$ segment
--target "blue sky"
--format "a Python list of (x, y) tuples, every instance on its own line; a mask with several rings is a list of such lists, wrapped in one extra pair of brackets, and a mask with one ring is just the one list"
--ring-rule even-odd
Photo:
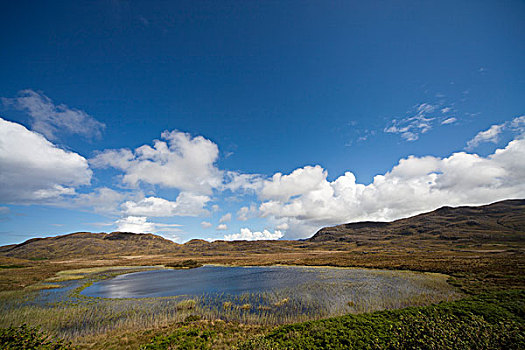
[(20, 1), (0, 3), (0, 189), (0, 244), (18, 243), (30, 238), (80, 231), (106, 232), (120, 230), (156, 232), (182, 243), (192, 238), (217, 239), (306, 238), (322, 226), (360, 220), (391, 220), (447, 205), (484, 204), (505, 198), (525, 198), (525, 97), (525, 4), (521, 1), (316, 1), (261, 2), (257, 1), (88, 1)]

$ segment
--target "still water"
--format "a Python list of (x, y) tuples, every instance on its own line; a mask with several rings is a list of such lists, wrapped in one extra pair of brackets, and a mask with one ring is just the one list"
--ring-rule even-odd
[(209, 265), (198, 268), (185, 270), (167, 269), (132, 273), (120, 275), (114, 278), (97, 282), (82, 291), (85, 296), (109, 298), (130, 298), (215, 295), (228, 296), (272, 294), (275, 298), (293, 296), (303, 299), (330, 300), (336, 296), (340, 303), (360, 299), (374, 299), (403, 301), (416, 298), (447, 299), (448, 295), (455, 292), (446, 282), (446, 276), (403, 271), (395, 271), (364, 269), (308, 267), (283, 267), (279, 266), (261, 267), (230, 267)]

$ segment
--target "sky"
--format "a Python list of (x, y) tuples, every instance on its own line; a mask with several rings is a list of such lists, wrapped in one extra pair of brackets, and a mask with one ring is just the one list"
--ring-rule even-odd
[(43, 237), (76, 232), (153, 232), (180, 243), (196, 238), (211, 240), (303, 239), (312, 236), (320, 227), (365, 220), (394, 220), (449, 205), (480, 205), (510, 198), (525, 198), (525, 1), (139, 1), (18, 1), (0, 2), (0, 244), (19, 243), (33, 237)]

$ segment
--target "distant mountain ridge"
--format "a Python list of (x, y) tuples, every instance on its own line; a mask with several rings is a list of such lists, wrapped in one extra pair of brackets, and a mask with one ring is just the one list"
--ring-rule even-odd
[(248, 251), (259, 253), (289, 252), (295, 249), (322, 247), (329, 250), (350, 249), (354, 244), (358, 246), (407, 247), (429, 247), (436, 243), (448, 248), (451, 241), (456, 245), (465, 243), (472, 247), (488, 243), (496, 245), (500, 242), (516, 247), (525, 241), (525, 199), (502, 201), (482, 206), (443, 207), (430, 212), (390, 222), (373, 222), (369, 221), (352, 223), (323, 228), (310, 238), (302, 241), (260, 241), (256, 242), (240, 241), (232, 242), (220, 241), (210, 242), (194, 239), (184, 244), (178, 244), (154, 234), (138, 234), (126, 232), (99, 233), (79, 232), (53, 237), (30, 239), (22, 243), (0, 247), (0, 254), (7, 257), (36, 260), (43, 259), (64, 259), (86, 257), (93, 259), (117, 256), (161, 255), (184, 254), (190, 256), (207, 256), (232, 252), (244, 253)]
[(26, 241), (20, 244), (0, 247), (0, 254), (11, 257), (30, 259), (34, 259), (45, 258), (49, 259), (82, 256), (100, 256), (116, 254), (128, 255), (135, 254), (162, 254), (172, 252), (179, 244), (159, 236), (150, 233), (140, 234), (125, 232), (99, 233), (80, 232), (58, 236), (43, 238), (34, 238)]
[(360, 222), (344, 224), (321, 229), (307, 241), (314, 242), (322, 242), (331, 241), (363, 243), (373, 241), (395, 240), (397, 238), (415, 238), (419, 240), (443, 240), (476, 242), (497, 241), (517, 241), (525, 239), (525, 199), (507, 200), (481, 206), (442, 207), (433, 211), (390, 222)]

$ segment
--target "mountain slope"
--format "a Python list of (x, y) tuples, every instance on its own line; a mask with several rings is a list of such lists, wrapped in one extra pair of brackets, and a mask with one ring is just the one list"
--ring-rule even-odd
[(321, 229), (314, 236), (309, 239), (310, 242), (326, 242), (330, 241), (347, 242), (354, 242), (358, 244), (363, 244), (384, 241), (450, 241), (474, 243), (521, 242), (525, 237), (525, 200), (506, 200), (483, 206), (473, 207), (466, 206), (453, 208), (449, 207), (443, 207), (431, 212), (391, 222), (362, 222), (345, 224)]
[[(11, 258), (28, 259), (32, 260), (49, 259), (87, 258), (91, 260), (113, 258), (121, 256), (164, 255), (183, 257), (225, 257), (233, 256), (244, 257), (250, 255), (260, 263), (263, 255), (286, 254), (291, 261), (308, 256), (312, 257), (320, 251), (332, 253), (345, 251), (356, 253), (367, 251), (390, 251), (408, 249), (446, 252), (455, 249), (465, 249), (478, 250), (482, 245), (484, 251), (508, 250), (517, 252), (522, 251), (525, 240), (525, 200), (507, 200), (480, 207), (444, 207), (431, 212), (391, 222), (362, 222), (345, 224), (321, 229), (312, 237), (305, 241), (237, 241), (231, 242), (221, 241), (209, 242), (201, 240), (193, 240), (181, 245), (153, 234), (140, 234), (117, 232), (107, 234), (82, 232), (53, 237), (32, 239), (20, 244), (0, 247), (0, 255)], [(275, 258), (278, 262), (285, 255)]]
[(121, 232), (105, 233), (99, 233), (79, 232), (60, 236), (44, 238), (34, 238), (17, 245), (12, 245), (0, 247), (0, 254), (5, 256), (29, 259), (46, 259), (63, 258), (85, 256), (103, 257), (107, 255), (115, 254), (128, 255), (159, 254), (171, 252), (179, 246), (178, 244), (153, 234), (138, 234)]

